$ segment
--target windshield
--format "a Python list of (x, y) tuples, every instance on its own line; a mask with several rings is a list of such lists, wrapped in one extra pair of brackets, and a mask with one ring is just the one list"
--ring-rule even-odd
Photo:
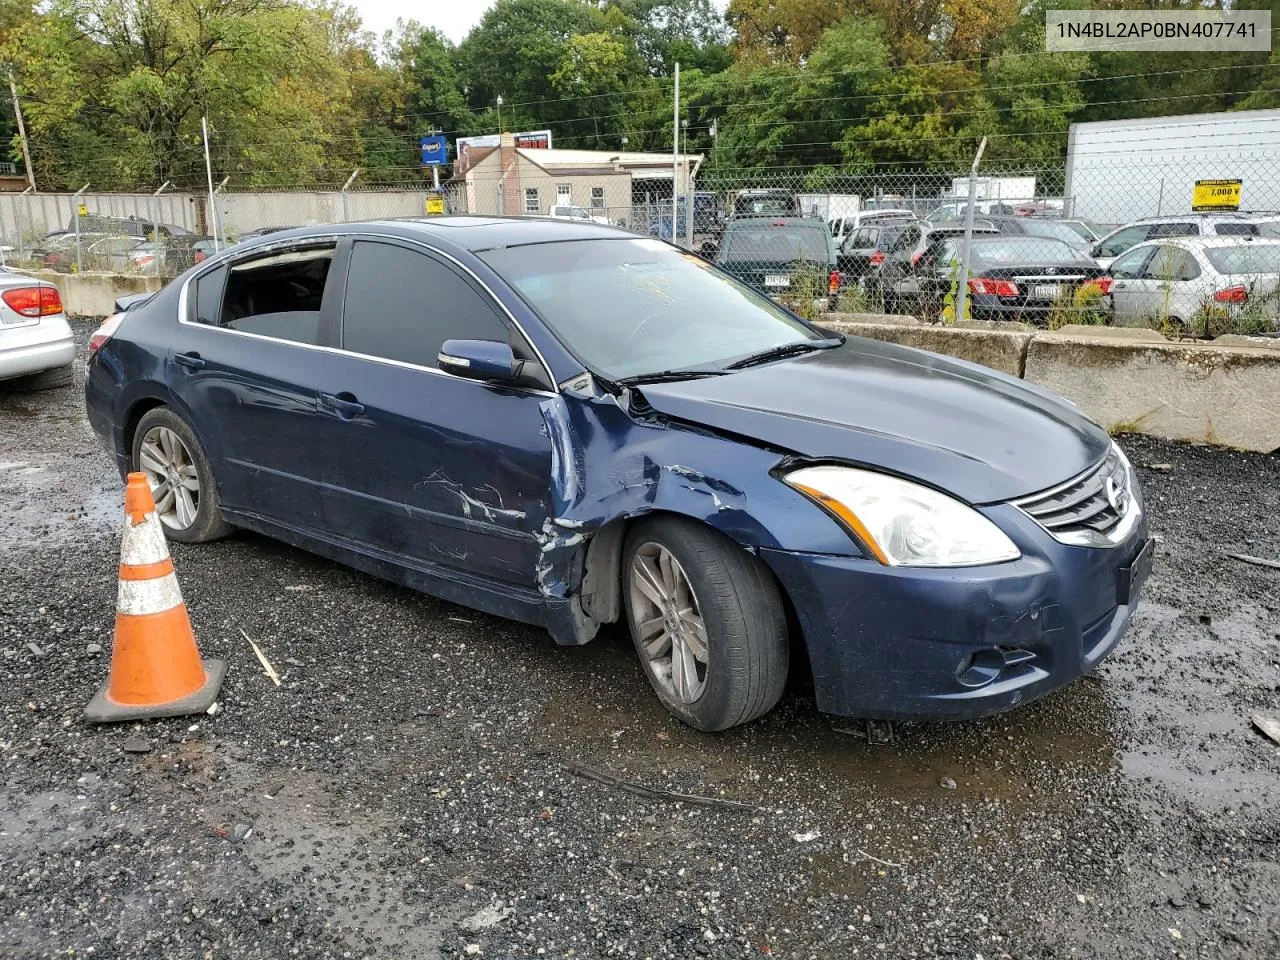
[(726, 231), (723, 244), (717, 258), (719, 262), (738, 261), (793, 262), (799, 260), (826, 262), (830, 260), (830, 235), (825, 225), (815, 222), (810, 224), (764, 221), (756, 224), (737, 224)]
[(522, 295), (559, 339), (591, 369), (610, 380), (674, 369), (720, 367), (737, 358), (787, 344), (823, 338), (763, 296), (718, 271), (695, 256), (655, 240), (636, 238), (552, 242), (500, 249), (481, 254), (482, 258)]
[(1023, 220), (1025, 232), (1032, 236), (1056, 239), (1074, 245), (1078, 245), (1081, 239), (1080, 235), (1068, 225), (1058, 222), (1049, 220), (1028, 218)]
[(990, 265), (1002, 264), (1071, 263), (1093, 266), (1094, 262), (1075, 249), (1063, 242), (1053, 239), (1033, 237), (1002, 236), (975, 238), (972, 243), (972, 258)]
[(1261, 273), (1272, 274), (1280, 273), (1280, 243), (1255, 243), (1237, 246), (1205, 248), (1204, 253), (1219, 273), (1228, 275)]

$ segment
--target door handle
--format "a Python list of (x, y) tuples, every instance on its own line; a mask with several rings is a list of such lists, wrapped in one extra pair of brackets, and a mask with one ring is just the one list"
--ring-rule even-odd
[(321, 405), (335, 412), (341, 419), (350, 419), (362, 415), (365, 410), (364, 405), (360, 403), (354, 395), (345, 391), (338, 394), (321, 393), (319, 397)]
[(181, 366), (194, 370), (205, 368), (206, 362), (198, 353), (190, 352), (175, 355), (175, 362)]

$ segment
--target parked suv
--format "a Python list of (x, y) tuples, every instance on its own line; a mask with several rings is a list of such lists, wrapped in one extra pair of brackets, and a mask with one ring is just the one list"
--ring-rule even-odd
[(1277, 235), (1280, 231), (1280, 215), (1220, 212), (1210, 213), (1192, 213), (1179, 215), (1145, 218), (1115, 230), (1100, 239), (1089, 252), (1105, 269), (1118, 256), (1138, 244), (1146, 241), (1178, 236), (1224, 236)]
[[(877, 276), (878, 285), (872, 289), (883, 297), (883, 307), (886, 313), (896, 313), (905, 301), (914, 300), (921, 292), (913, 269), (929, 248), (951, 237), (963, 236), (965, 229), (964, 223), (950, 221), (932, 223), (922, 221), (909, 225), (886, 252), (886, 256)], [(997, 230), (988, 220), (974, 220), (973, 236), (997, 234)]]
[(840, 283), (835, 248), (829, 230), (821, 219), (797, 217), (755, 217), (730, 220), (715, 258), (720, 267), (740, 280), (772, 297), (783, 299), (794, 295), (803, 274), (821, 273), (821, 289), (813, 291), (815, 300), (822, 300), (821, 307), (832, 306), (829, 300), (838, 295)]

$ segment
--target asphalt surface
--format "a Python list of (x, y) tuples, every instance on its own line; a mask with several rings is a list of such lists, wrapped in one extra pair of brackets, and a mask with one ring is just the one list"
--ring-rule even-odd
[[(1121, 440), (1140, 469), (1160, 554), (1132, 631), (1096, 675), (1007, 716), (963, 725), (897, 725), (895, 743), (878, 746), (834, 729), (799, 685), (769, 717), (724, 735), (699, 735), (667, 717), (650, 693), (625, 637), (617, 630), (580, 649), (556, 648), (542, 632), (425, 598), (252, 534), (173, 553), (203, 654), (230, 661), (219, 714), (111, 727), (87, 726), (81, 711), (107, 673), (119, 538), (120, 482), (85, 422), (78, 388), (0, 398), (0, 957), (126, 958), (535, 957), (1272, 958), (1280, 955), (1280, 749), (1250, 728), (1250, 713), (1280, 716), (1280, 572), (1225, 558), (1231, 552), (1280, 557), (1280, 459), (1129, 437)], [(736, 802), (714, 806), (647, 796), (576, 774), (576, 763), (635, 786)], [(256, 639), (283, 683), (268, 681), (241, 631)]]

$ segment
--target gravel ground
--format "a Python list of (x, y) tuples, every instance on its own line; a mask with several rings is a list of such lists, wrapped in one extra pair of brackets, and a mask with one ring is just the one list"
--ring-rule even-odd
[[(0, 398), (0, 957), (148, 958), (719, 957), (1195, 958), (1280, 956), (1280, 749), (1249, 728), (1250, 713), (1280, 714), (1280, 572), (1225, 559), (1226, 552), (1280, 556), (1280, 459), (1125, 437), (1140, 471), (1161, 553), (1134, 628), (1097, 675), (1005, 717), (961, 725), (897, 725), (895, 744), (875, 745), (834, 730), (799, 686), (766, 719), (723, 735), (700, 735), (667, 718), (649, 692), (625, 637), (617, 630), (582, 648), (555, 648), (543, 633), (419, 596), (254, 535), (173, 551), (202, 652), (231, 662), (220, 714), (95, 729), (81, 712), (107, 671), (113, 609), (121, 486), (84, 421), (79, 388)], [(737, 802), (712, 806), (645, 797), (573, 773), (583, 763), (630, 783)], [(265, 678), (240, 629), (256, 639), (283, 676), (279, 687)]]

